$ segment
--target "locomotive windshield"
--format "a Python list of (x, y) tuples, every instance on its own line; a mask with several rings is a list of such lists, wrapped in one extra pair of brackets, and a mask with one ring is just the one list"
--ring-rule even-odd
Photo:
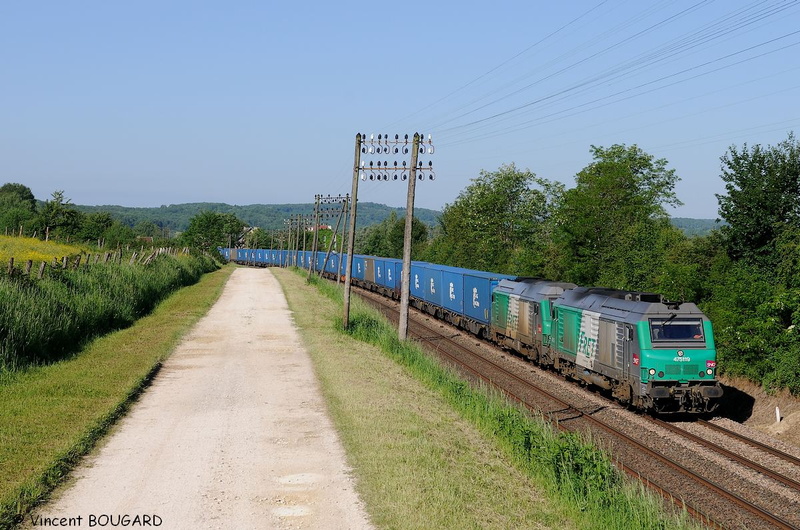
[(650, 323), (651, 337), (653, 342), (703, 342), (704, 340), (702, 321), (697, 319), (679, 319), (672, 317), (663, 319), (650, 319)]

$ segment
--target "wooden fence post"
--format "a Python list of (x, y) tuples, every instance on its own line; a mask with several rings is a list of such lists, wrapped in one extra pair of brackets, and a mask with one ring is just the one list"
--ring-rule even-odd
[(31, 260), (27, 260), (25, 268), (25, 275), (29, 277), (30, 273), (32, 267), (33, 261)]
[(45, 269), (47, 264), (43, 261), (40, 265), (38, 275), (38, 279), (42, 279), (44, 274)]
[(10, 257), (8, 267), (8, 271), (7, 271), (9, 276), (13, 276), (14, 268), (14, 258), (12, 257)]

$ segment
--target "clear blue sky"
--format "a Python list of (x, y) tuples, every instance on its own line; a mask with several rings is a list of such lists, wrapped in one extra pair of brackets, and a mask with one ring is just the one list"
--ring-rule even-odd
[[(75, 203), (145, 206), (191, 202), (223, 202), (234, 204), (311, 202), (314, 195), (350, 192), (355, 133), (431, 133), (437, 150), (431, 159), (438, 179), (417, 186), (417, 206), (438, 209), (455, 198), (481, 170), (494, 170), (506, 162), (572, 186), (574, 175), (590, 162), (590, 145), (635, 144), (658, 158), (666, 158), (682, 179), (676, 191), (686, 205), (671, 212), (675, 216), (716, 218), (716, 194), (723, 191), (718, 161), (730, 145), (775, 144), (800, 127), (800, 1), (648, 1), (624, 0), (555, 2), (503, 1), (362, 2), (192, 1), (60, 1), (20, 2), (0, 0), (0, 182), (22, 182), (41, 200), (60, 189)], [(406, 188), (399, 182), (363, 182), (358, 198), (402, 207)]]

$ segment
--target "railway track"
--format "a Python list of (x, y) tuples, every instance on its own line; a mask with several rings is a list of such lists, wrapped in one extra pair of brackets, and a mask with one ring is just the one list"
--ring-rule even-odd
[[(680, 508), (686, 508), (690, 514), (705, 525), (720, 528), (800, 528), (800, 482), (688, 431), (654, 418), (645, 433), (620, 426), (627, 421), (618, 419), (620, 414), (643, 420), (606, 399), (606, 405), (585, 402), (575, 396), (577, 387), (566, 398), (563, 392), (555, 393), (534, 382), (525, 369), (530, 373), (530, 365), (516, 360), (517, 368), (508, 368), (515, 363), (497, 349), (424, 314), (414, 311), (409, 323), (411, 336), (424, 346), (449, 362), (469, 378), (491, 384), (530, 410), (542, 413), (562, 429), (589, 433), (605, 446), (620, 469), (643, 482)], [(396, 303), (369, 291), (359, 290), (363, 297), (375, 305), (392, 321), (398, 318)], [(736, 473), (715, 473), (719, 469), (703, 451), (715, 454), (715, 458), (726, 458), (747, 471)], [(660, 433), (667, 432), (683, 440), (681, 444), (690, 448), (688, 453), (669, 447)], [(754, 485), (753, 475), (765, 477), (787, 491), (775, 494), (773, 489)], [(800, 459), (770, 448), (772, 456), (792, 465), (800, 465)], [(747, 439), (738, 442), (766, 451), (760, 442)], [(725, 430), (740, 438), (739, 434), (705, 422), (718, 432)], [(703, 448), (698, 454), (693, 454), (690, 443)]]

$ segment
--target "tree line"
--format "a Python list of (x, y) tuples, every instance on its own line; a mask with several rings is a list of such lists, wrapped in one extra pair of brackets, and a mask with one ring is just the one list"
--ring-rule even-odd
[[(682, 204), (674, 191), (678, 176), (665, 159), (657, 159), (636, 146), (591, 147), (593, 161), (576, 175), (572, 189), (509, 164), (494, 171), (483, 171), (444, 210), (430, 239), (418, 239), (414, 258), (441, 264), (597, 286), (662, 293), (672, 301), (695, 301), (714, 323), (721, 371), (730, 375), (744, 376), (770, 389), (786, 388), (800, 395), (800, 145), (792, 133), (775, 146), (731, 146), (720, 159), (725, 193), (717, 195), (721, 225), (707, 235), (691, 237), (671, 224), (666, 207)], [(397, 235), (402, 233), (403, 220), (388, 221), (362, 234), (360, 252), (396, 255)]]

